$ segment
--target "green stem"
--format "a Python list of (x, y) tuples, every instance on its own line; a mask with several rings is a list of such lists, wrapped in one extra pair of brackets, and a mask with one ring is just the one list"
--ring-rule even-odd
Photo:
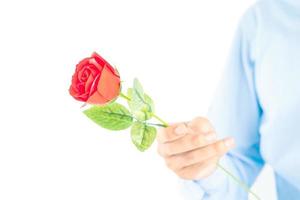
[(153, 114), (154, 119), (155, 118), (162, 123), (164, 127), (168, 127), (168, 123), (164, 121), (164, 120), (157, 116), (158, 115)]
[[(157, 115), (153, 114), (153, 117), (162, 123), (163, 124), (154, 124), (157, 126), (167, 127), (168, 125), (168, 123), (163, 120), (159, 117)], [(121, 92), (120, 95), (121, 97), (129, 101), (131, 100), (128, 96)]]
[(129, 97), (121, 92), (120, 95), (121, 97), (129, 101), (131, 100)]
[[(235, 176), (229, 171), (221, 165), (218, 163), (217, 162), (217, 167), (223, 171), (226, 175), (232, 179), (241, 187), (248, 193), (253, 195), (256, 198), (254, 199), (260, 200), (260, 199), (257, 194), (256, 194), (252, 191), (251, 190), (245, 183)], [(153, 113), (153, 117), (162, 123), (163, 124), (154, 124), (152, 125), (159, 126), (168, 127), (168, 123), (162, 119), (158, 116), (154, 114)], [(131, 99), (129, 97), (122, 93), (120, 93), (120, 96), (125, 99), (130, 101)]]
[(222, 170), (224, 173), (228, 175), (228, 177), (230, 177), (241, 187), (247, 192), (250, 194), (251, 194), (256, 198), (254, 199), (260, 200), (260, 197), (252, 191), (251, 190), (246, 184), (235, 176), (225, 168), (221, 165), (218, 162), (217, 164), (218, 168)]
[(147, 125), (155, 126), (160, 127), (165, 127), (163, 128), (167, 127), (163, 124), (152, 123), (146, 122)]

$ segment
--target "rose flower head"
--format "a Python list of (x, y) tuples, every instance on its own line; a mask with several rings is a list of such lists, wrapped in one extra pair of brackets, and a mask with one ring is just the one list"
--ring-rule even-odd
[(109, 63), (98, 54), (94, 52), (91, 57), (86, 58), (81, 61), (76, 65), (76, 69), (74, 74), (72, 77), (72, 83), (69, 89), (69, 93), (77, 100), (90, 104), (101, 105), (105, 104), (114, 100), (119, 96), (121, 88), (120, 81), (120, 77), (116, 69), (112, 67)]

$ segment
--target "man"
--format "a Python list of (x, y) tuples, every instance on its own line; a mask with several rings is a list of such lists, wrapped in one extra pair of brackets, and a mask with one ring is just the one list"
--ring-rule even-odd
[[(218, 162), (251, 187), (266, 162), (274, 168), (278, 200), (292, 200), (300, 199), (300, 0), (261, 0), (248, 10), (242, 19), (237, 31), (225, 73), (207, 118), (196, 118), (190, 122), (174, 124), (160, 131), (158, 135), (158, 152), (165, 159), (167, 166), (182, 178), (187, 199), (203, 199), (207, 200), (218, 199), (242, 200), (248, 198), (248, 193), (221, 172), (217, 167)], [(224, 140), (216, 140), (216, 133)]]

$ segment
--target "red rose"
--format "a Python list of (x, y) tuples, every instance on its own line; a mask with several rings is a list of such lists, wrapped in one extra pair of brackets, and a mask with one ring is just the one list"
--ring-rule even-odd
[(70, 94), (76, 99), (80, 101), (86, 102), (90, 104), (104, 104), (113, 100), (119, 96), (120, 92), (120, 77), (117, 71), (105, 60), (101, 56), (94, 52), (91, 57), (84, 59), (77, 64), (75, 72), (72, 78), (72, 83), (69, 90)]

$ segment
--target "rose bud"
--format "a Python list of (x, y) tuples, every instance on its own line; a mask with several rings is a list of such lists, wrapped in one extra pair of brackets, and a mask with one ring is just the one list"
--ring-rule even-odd
[(68, 92), (77, 100), (91, 104), (103, 105), (114, 100), (119, 96), (121, 87), (120, 82), (120, 77), (116, 69), (115, 69), (105, 60), (101, 56), (94, 52), (91, 57), (84, 59), (77, 64), (75, 72), (72, 78), (72, 83)]

